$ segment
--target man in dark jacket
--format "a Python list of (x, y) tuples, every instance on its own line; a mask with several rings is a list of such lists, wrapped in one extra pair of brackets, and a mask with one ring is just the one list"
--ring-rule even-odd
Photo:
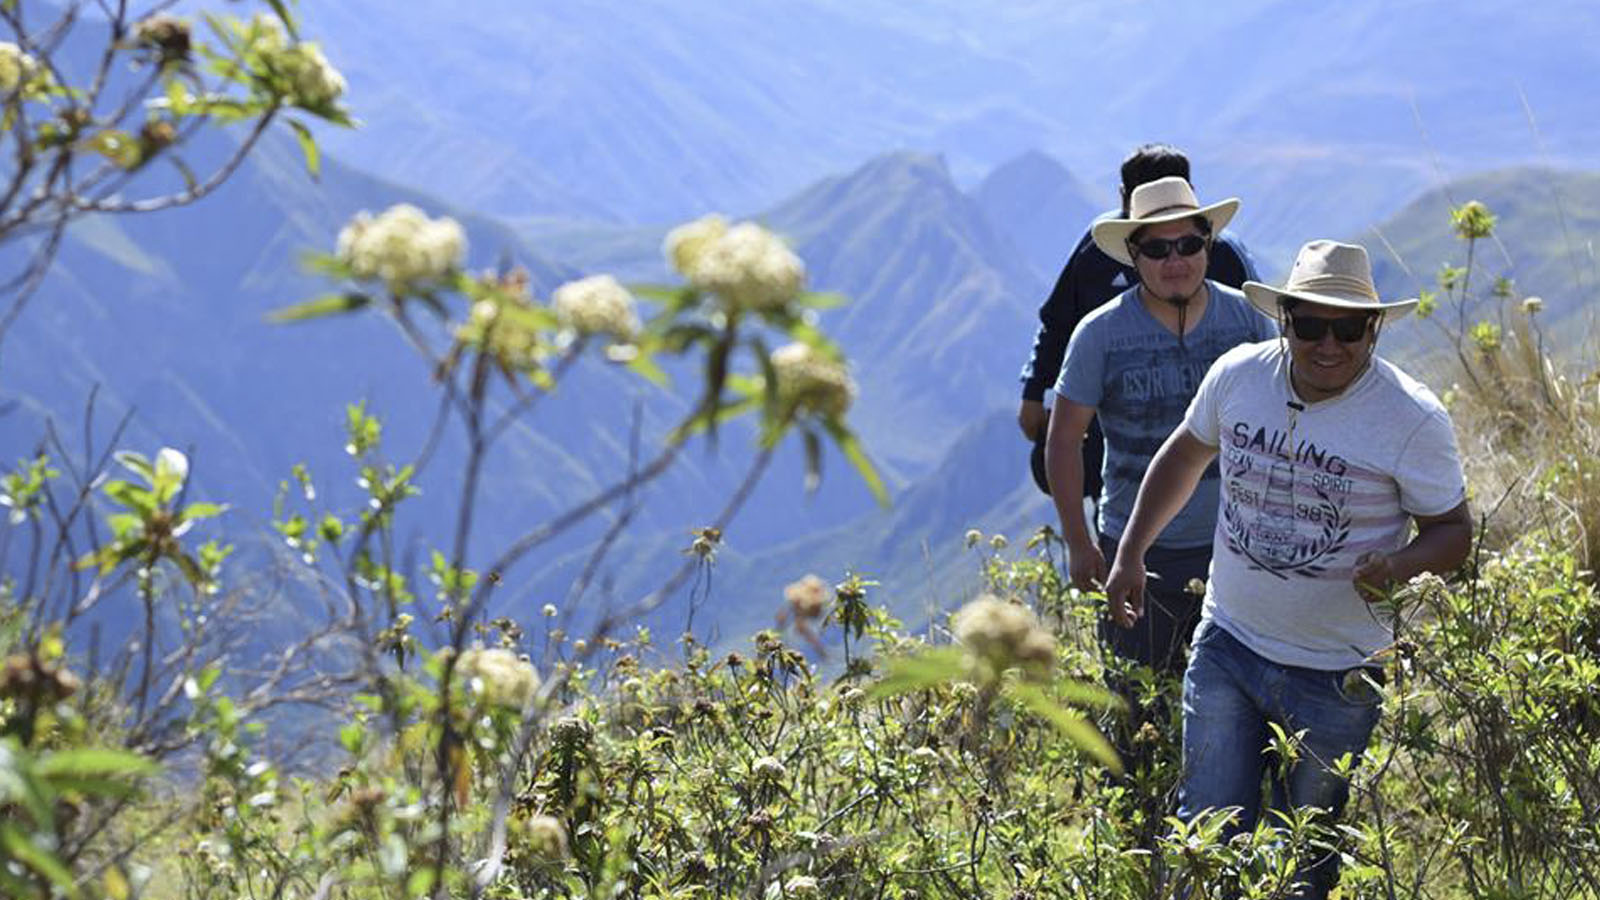
[[(1030, 359), (1021, 372), (1023, 387), (1018, 419), (1024, 436), (1035, 443), (1035, 477), (1043, 491), (1049, 492), (1042, 475), (1043, 446), (1050, 415), (1043, 402), (1046, 392), (1055, 386), (1070, 337), (1078, 324), (1089, 313), (1138, 282), (1134, 269), (1109, 257), (1096, 246), (1087, 228), (1039, 312), (1040, 322)], [(1190, 180), (1190, 164), (1184, 153), (1166, 144), (1146, 144), (1135, 149), (1121, 164), (1121, 213), (1106, 212), (1100, 218), (1116, 215), (1126, 219), (1131, 192), (1139, 185), (1172, 175)], [(1249, 254), (1239, 239), (1224, 230), (1214, 241), (1205, 278), (1233, 288), (1258, 277)], [(1092, 422), (1083, 444), (1085, 497), (1099, 496), (1104, 442), (1097, 421)]]

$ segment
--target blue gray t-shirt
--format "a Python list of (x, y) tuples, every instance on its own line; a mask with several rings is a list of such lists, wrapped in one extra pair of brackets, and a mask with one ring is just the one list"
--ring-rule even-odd
[[(1200, 319), (1180, 345), (1179, 339), (1144, 308), (1136, 285), (1085, 318), (1071, 338), (1055, 391), (1076, 404), (1095, 408), (1106, 443), (1098, 526), (1101, 533), (1119, 539), (1130, 517), (1141, 480), (1157, 450), (1179, 424), (1204, 375), (1216, 359), (1235, 346), (1277, 338), (1275, 324), (1252, 307), (1241, 292), (1207, 280), (1209, 299)], [(1218, 506), (1218, 469), (1214, 462), (1185, 506), (1155, 541), (1156, 547), (1189, 548), (1211, 545)]]

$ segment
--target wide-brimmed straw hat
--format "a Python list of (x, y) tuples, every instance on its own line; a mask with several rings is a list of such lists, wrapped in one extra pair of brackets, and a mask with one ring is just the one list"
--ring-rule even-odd
[(1420, 301), (1416, 298), (1385, 302), (1380, 299), (1374, 281), (1367, 251), (1362, 246), (1317, 239), (1306, 244), (1300, 249), (1285, 285), (1280, 288), (1253, 281), (1246, 281), (1241, 288), (1254, 306), (1275, 320), (1281, 314), (1280, 301), (1285, 297), (1341, 308), (1381, 312), (1395, 318), (1408, 314)]
[(1183, 177), (1169, 176), (1137, 186), (1130, 195), (1128, 217), (1102, 220), (1093, 224), (1092, 235), (1097, 246), (1110, 257), (1126, 265), (1134, 265), (1127, 246), (1128, 238), (1139, 228), (1201, 216), (1208, 220), (1213, 236), (1221, 231), (1232, 218), (1240, 205), (1239, 198), (1230, 198), (1204, 207), (1200, 206), (1191, 185)]

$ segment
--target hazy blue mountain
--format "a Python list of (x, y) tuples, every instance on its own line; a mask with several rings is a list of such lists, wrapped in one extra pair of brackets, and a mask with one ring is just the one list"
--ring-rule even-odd
[(1114, 205), (1113, 196), (1101, 197), (1052, 157), (1037, 151), (1031, 151), (996, 168), (976, 188), (973, 195), (992, 225), (1018, 248), (1041, 281), (1053, 282), (1088, 222), (1101, 211)]
[(369, 127), (332, 138), (330, 145), (359, 164), (526, 225), (573, 218), (668, 223), (714, 208), (745, 215), (893, 146), (941, 154), (963, 185), (1031, 149), (1047, 152), (1108, 194), (1116, 162), (1136, 142), (1161, 138), (1191, 150), (1201, 195), (1241, 195), (1247, 203), (1237, 226), (1272, 270), (1306, 238), (1351, 232), (1394, 211), (1407, 198), (1450, 177), (1488, 167), (1539, 162), (1583, 168), (1596, 165), (1600, 126), (1580, 85), (1600, 82), (1600, 56), (1560, 50), (1600, 39), (1600, 16), (1587, 0), (1559, 0), (1534, 7), (1435, 0), (1358, 0), (1336, 8), (1278, 0), (1235, 0), (1207, 5), (1161, 0), (1121, 16), (1091, 4), (1044, 4), (1023, 0), (971, 7), (945, 1), (908, 8), (881, 0), (759, 0), (744, 4), (615, 0), (531, 7), (505, 0), (465, 4), (418, 0), (401, 12), (374, 0), (307, 6), (309, 24), (351, 78), (351, 99)]
[(843, 291), (856, 301), (828, 318), (828, 325), (854, 361), (863, 390), (857, 411), (877, 453), (893, 467), (921, 471), (937, 463), (956, 433), (1016, 393), (1017, 346), (1029, 329), (1040, 286), (1016, 251), (989, 227), (978, 204), (958, 189), (941, 159), (905, 153), (878, 158), (847, 176), (827, 179), (762, 216), (795, 242), (818, 289)]

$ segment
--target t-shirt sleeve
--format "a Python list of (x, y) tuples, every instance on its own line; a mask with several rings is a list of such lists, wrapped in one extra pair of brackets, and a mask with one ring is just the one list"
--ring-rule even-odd
[(1220, 446), (1220, 406), (1222, 391), (1221, 382), (1226, 379), (1226, 362), (1235, 355), (1237, 351), (1231, 351), (1219, 359), (1208, 369), (1187, 409), (1184, 419), (1184, 425), (1195, 438), (1212, 447)]
[(1056, 393), (1081, 406), (1098, 408), (1103, 398), (1103, 382), (1105, 367), (1105, 346), (1102, 336), (1105, 330), (1102, 326), (1104, 317), (1083, 321), (1072, 334), (1056, 386)]
[(1410, 515), (1430, 516), (1442, 514), (1452, 509), (1465, 499), (1466, 491), (1463, 471), (1452, 425), (1447, 413), (1442, 409), (1434, 409), (1423, 421), (1404, 444), (1395, 468), (1400, 491), (1400, 505)]

